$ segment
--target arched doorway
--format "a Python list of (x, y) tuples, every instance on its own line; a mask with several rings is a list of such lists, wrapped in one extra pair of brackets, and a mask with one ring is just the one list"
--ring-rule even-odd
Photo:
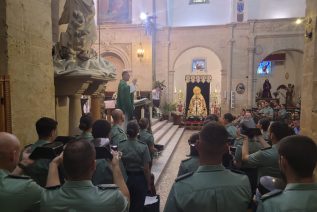
[[(221, 76), (222, 64), (220, 58), (211, 49), (204, 47), (193, 47), (182, 51), (176, 59), (173, 66), (174, 76), (173, 84), (168, 85), (173, 88), (173, 92), (172, 96), (173, 102), (179, 102), (180, 99), (185, 106), (186, 97), (187, 93), (186, 94), (187, 85), (185, 81), (185, 75), (210, 75), (212, 78), (210, 85), (210, 107), (215, 106), (219, 107), (221, 104)], [(201, 70), (197, 70), (193, 68), (194, 61), (204, 61), (205, 67)], [(213, 110), (211, 107), (210, 109), (211, 113)]]
[(102, 57), (107, 61), (111, 63), (115, 66), (116, 70), (116, 80), (112, 81), (108, 83), (107, 84), (107, 92), (113, 92), (117, 91), (117, 89), (119, 82), (121, 78), (121, 75), (124, 69), (125, 69), (125, 65), (123, 59), (122, 61), (121, 57), (116, 54), (112, 52), (107, 52), (103, 54), (102, 53)]
[[(271, 90), (272, 97), (279, 99), (281, 104), (285, 104), (286, 91), (282, 89), (277, 93), (278, 88), (283, 85), (288, 86), (288, 84), (294, 85), (294, 95), (293, 100), (295, 105), (300, 99), (302, 83), (301, 81), (302, 77), (303, 52), (300, 50), (290, 49), (286, 49), (273, 52), (262, 59), (261, 63), (257, 64), (256, 75), (256, 87), (257, 97), (261, 97), (261, 92), (263, 89), (263, 84), (266, 79), (268, 79), (272, 87)], [(264, 63), (264, 73), (262, 72)]]

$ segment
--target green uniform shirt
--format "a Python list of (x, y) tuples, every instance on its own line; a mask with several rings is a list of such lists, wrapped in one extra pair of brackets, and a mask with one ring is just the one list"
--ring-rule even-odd
[(42, 195), (43, 189), (32, 180), (28, 177), (24, 176), (15, 176), (9, 175), (8, 171), (0, 169), (0, 211), (7, 212), (11, 212), (34, 211), (39, 211), (40, 200)]
[(274, 177), (281, 178), (279, 166), (278, 162), (279, 158), (278, 152), (276, 144), (275, 143), (272, 147), (266, 148), (249, 155), (248, 161), (245, 161), (245, 164), (252, 168), (258, 168), (258, 182), (261, 176), (270, 176)]
[(120, 142), (125, 141), (127, 140), (127, 136), (123, 129), (118, 125), (113, 125), (111, 129), (110, 136), (110, 141), (112, 145), (119, 145)]
[[(239, 162), (242, 162), (241, 167), (242, 168), (252, 168), (252, 166), (250, 166), (246, 163), (242, 161), (242, 144), (237, 144), (236, 149), (235, 156), (235, 160)], [(257, 142), (254, 140), (249, 140), (248, 144), (249, 150), (249, 154), (255, 153), (256, 152), (260, 150), (261, 149), (261, 145)]]
[(164, 212), (191, 212), (195, 211), (204, 212), (228, 212), (232, 211), (239, 212), (246, 212), (251, 198), (251, 193), (250, 184), (247, 176), (231, 172), (230, 170), (226, 170), (222, 165), (215, 165), (213, 166), (200, 166), (195, 173), (181, 176), (176, 181), (173, 185), (168, 197), (164, 210)]
[[(110, 162), (104, 159), (97, 159), (96, 162), (96, 169), (94, 174), (92, 178), (92, 182), (94, 185), (107, 184), (112, 184), (114, 183), (113, 178), (113, 174)], [(119, 161), (121, 172), (126, 182), (127, 180), (127, 175), (125, 169), (121, 160)]]
[(192, 156), (186, 159), (181, 161), (181, 163), (179, 167), (178, 175), (177, 175), (178, 177), (185, 174), (192, 172), (194, 172), (198, 169), (199, 165), (199, 157), (197, 156)]
[(259, 112), (263, 114), (265, 116), (271, 118), (273, 118), (274, 110), (270, 107), (266, 107), (262, 109), (259, 111)]
[(229, 138), (232, 139), (236, 139), (237, 135), (237, 128), (231, 123), (230, 123), (225, 126), (225, 127), (227, 131), (229, 134)]
[(130, 118), (132, 117), (133, 113), (133, 101), (132, 96), (130, 93), (130, 86), (124, 80), (120, 80), (120, 82), (118, 86), (117, 97), (116, 107), (120, 109)]
[(264, 196), (262, 197), (262, 201), (260, 201), (257, 212), (288, 212), (292, 211), (301, 212), (317, 212), (317, 183), (307, 184), (293, 184), (288, 184), (284, 191), (270, 195)]
[(97, 212), (128, 212), (128, 201), (123, 195), (118, 188), (118, 187), (112, 184), (98, 186), (94, 186), (91, 181), (67, 181), (63, 186), (59, 188), (46, 190), (43, 194), (41, 201), (41, 212), (58, 212), (62, 211), (73, 212), (86, 212), (90, 211)]
[(93, 140), (95, 138), (93, 137), (91, 132), (81, 132), (83, 133), (75, 137), (77, 138), (74, 139), (78, 140), (83, 139), (89, 141)]
[(143, 171), (144, 169), (144, 164), (148, 164), (151, 160), (148, 148), (146, 144), (136, 139), (129, 139), (126, 141), (124, 141), (119, 144), (118, 148), (122, 153), (122, 160), (127, 172), (134, 172)]
[[(25, 175), (27, 175), (31, 177), (34, 181), (40, 185), (40, 186), (45, 187), (47, 178), (50, 160), (48, 159), (39, 159), (35, 161), (35, 163), (27, 167), (24, 171)], [(31, 146), (31, 152), (33, 152), (36, 147), (40, 147), (44, 145), (49, 143), (49, 141), (42, 140), (38, 140), (32, 145)]]
[(150, 146), (153, 145), (154, 145), (154, 139), (153, 134), (149, 132), (145, 129), (141, 129), (143, 130), (140, 130), (139, 135), (139, 140), (142, 142), (147, 144), (150, 152), (151, 158), (153, 158), (153, 154), (150, 150)]

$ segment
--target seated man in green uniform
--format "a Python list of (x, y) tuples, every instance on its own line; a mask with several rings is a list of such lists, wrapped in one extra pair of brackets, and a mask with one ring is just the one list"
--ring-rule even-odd
[(110, 141), (111, 145), (116, 145), (117, 147), (119, 143), (127, 140), (127, 136), (122, 127), (123, 123), (124, 123), (125, 117), (121, 109), (115, 109), (112, 113), (113, 125), (111, 129), (110, 136)]
[[(94, 138), (91, 142), (93, 143), (95, 147), (105, 147), (109, 149), (110, 150), (109, 144), (110, 145), (109, 139), (108, 137), (111, 129), (111, 125), (108, 121), (104, 120), (98, 120), (96, 121), (95, 121), (92, 127), (92, 134)], [(106, 159), (97, 159), (96, 162), (96, 170), (92, 178), (92, 182), (94, 185), (105, 184), (113, 184), (114, 182), (113, 177), (113, 173), (111, 165), (111, 161)], [(126, 182), (127, 178), (127, 177), (125, 169), (121, 160), (119, 161), (122, 174)]]
[(140, 118), (139, 125), (140, 126), (139, 139), (140, 141), (147, 144), (150, 154), (151, 158), (150, 167), (150, 170), (152, 166), (152, 162), (154, 154), (157, 150), (154, 145), (154, 137), (151, 130), (149, 120), (146, 118), (142, 118), (141, 120)]
[(129, 192), (122, 176), (119, 164), (119, 158), (117, 153), (113, 153), (112, 167), (113, 171), (113, 178), (116, 185), (112, 184), (106, 184), (98, 186), (94, 186), (91, 181), (91, 179), (96, 167), (96, 160), (95, 162), (96, 155), (95, 148), (91, 142), (83, 140), (72, 141), (67, 144), (63, 154), (63, 166), (65, 170), (67, 180), (63, 186), (59, 187), (57, 186), (50, 188), (44, 192), (41, 201), (41, 212), (68, 211), (85, 212), (90, 211), (99, 212), (103, 211), (112, 212), (118, 212), (116, 211), (124, 212), (128, 211), (129, 199)]
[(198, 153), (196, 147), (196, 145), (199, 140), (199, 133), (195, 133), (193, 134), (192, 134), (188, 141), (190, 148), (190, 154), (188, 158), (182, 161), (179, 167), (178, 175), (177, 175), (178, 177), (187, 173), (194, 172), (198, 169), (199, 165), (199, 160)]
[(167, 212), (191, 212), (195, 211), (204, 212), (223, 212), (228, 211), (243, 212), (247, 211), (248, 205), (251, 199), (250, 183), (247, 176), (229, 171), (222, 164), (222, 157), (228, 150), (227, 141), (228, 143), (228, 133), (223, 125), (213, 122), (211, 122), (204, 126), (200, 133), (200, 138), (197, 144), (197, 148), (199, 155), (200, 166), (196, 172), (187, 174), (177, 178), (170, 191), (164, 211)]
[[(57, 125), (58, 123), (54, 120), (50, 118), (46, 117), (41, 117), (36, 123), (36, 129), (38, 136), (38, 141), (31, 145), (31, 150), (29, 151), (33, 152), (36, 147), (40, 147), (46, 144), (53, 142), (56, 136), (56, 131)], [(44, 187), (46, 184), (50, 160), (46, 159), (40, 159), (35, 161), (35, 163), (29, 166), (24, 169), (24, 173), (29, 176), (36, 182), (41, 186)]]
[(89, 114), (85, 114), (80, 118), (79, 129), (83, 132), (80, 135), (76, 136), (76, 140), (84, 139), (85, 140), (91, 141), (93, 138), (91, 131), (92, 131), (93, 119), (91, 115)]
[(303, 136), (291, 136), (283, 139), (278, 150), (279, 154), (279, 163), (282, 174), (286, 179), (287, 185), (284, 191), (274, 191), (263, 196), (257, 210), (259, 212), (289, 211), (301, 211), (310, 212), (317, 211), (317, 184), (314, 180), (313, 173), (316, 166), (317, 158), (317, 150), (315, 142), (310, 138)]
[[(39, 211), (39, 207), (41, 196), (43, 189), (27, 176), (19, 176), (10, 174), (17, 166), (19, 162), (20, 150), (20, 143), (18, 139), (14, 135), (4, 132), (0, 132), (0, 211), (9, 212), (34, 211)], [(23, 166), (27, 165), (21, 160), (20, 165)]]
[(270, 139), (273, 145), (271, 146), (266, 142), (265, 142), (263, 138), (259, 138), (263, 149), (260, 150), (254, 153), (250, 154), (249, 149), (249, 139), (246, 137), (244, 138), (242, 148), (242, 159), (243, 163), (249, 167), (258, 168), (258, 180), (263, 176), (270, 176), (278, 178), (281, 178), (278, 161), (279, 157), (278, 156), (278, 148), (280, 140), (288, 136), (293, 135), (293, 131), (287, 124), (280, 122), (273, 122), (270, 126), (269, 130), (270, 134)]
[(235, 140), (237, 137), (237, 129), (232, 122), (234, 121), (234, 118), (232, 114), (231, 113), (227, 113), (225, 114), (224, 115), (222, 121), (229, 135), (229, 139)]

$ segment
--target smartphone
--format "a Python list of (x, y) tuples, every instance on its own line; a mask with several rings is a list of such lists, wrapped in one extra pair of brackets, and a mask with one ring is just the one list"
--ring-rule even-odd
[(64, 146), (62, 142), (54, 142), (52, 143), (46, 144), (40, 147), (36, 147), (29, 157), (29, 158), (33, 160), (42, 159), (53, 159), (63, 152), (63, 146)]
[(236, 151), (237, 148), (235, 147), (230, 146), (230, 152), (234, 155)]
[(113, 158), (113, 156), (109, 150), (110, 149), (108, 149), (105, 147), (95, 147), (96, 153), (96, 159), (106, 159), (111, 161)]

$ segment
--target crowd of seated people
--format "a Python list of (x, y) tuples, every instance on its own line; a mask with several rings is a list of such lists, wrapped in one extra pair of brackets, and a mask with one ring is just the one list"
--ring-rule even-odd
[[(0, 132), (0, 211), (20, 211), (119, 211), (142, 212), (146, 195), (156, 193), (151, 176), (151, 164), (155, 150), (152, 133), (147, 119), (141, 119), (139, 123), (132, 121), (128, 123), (126, 132), (122, 128), (124, 117), (123, 111), (116, 109), (112, 114), (114, 125), (105, 120), (92, 121), (90, 115), (85, 115), (80, 119), (79, 128), (83, 131), (79, 136), (75, 136), (65, 143), (62, 150), (52, 158), (41, 158), (31, 159), (36, 149), (58, 143), (56, 137), (57, 121), (46, 117), (41, 118), (35, 123), (38, 139), (35, 143), (22, 148), (17, 137), (8, 133)], [(220, 211), (286, 211), (317, 211), (317, 185), (312, 178), (317, 159), (317, 150), (315, 142), (307, 137), (299, 135), (299, 124), (297, 120), (290, 125), (282, 121), (271, 121), (267, 118), (262, 118), (256, 124), (250, 111), (244, 111), (241, 117), (236, 118), (230, 113), (225, 114), (220, 118), (214, 115), (208, 116), (201, 131), (192, 135), (188, 141), (190, 152), (189, 157), (181, 162), (177, 178), (170, 191), (164, 210), (165, 212)]]
[[(164, 211), (243, 211), (286, 211), (317, 211), (317, 196), (316, 192), (317, 185), (314, 181), (313, 174), (317, 159), (317, 148), (313, 140), (307, 137), (298, 135), (299, 123), (296, 119), (290, 126), (284, 121), (272, 121), (267, 117), (260, 119), (256, 124), (250, 111), (244, 110), (236, 120), (232, 114), (224, 114), (223, 118), (218, 119), (215, 115), (207, 117), (201, 132), (192, 134), (189, 140), (190, 154), (187, 159), (182, 161), (179, 168), (178, 176), (170, 192)], [(243, 176), (247, 178), (249, 183), (245, 183)], [(233, 191), (239, 192), (238, 197)], [(293, 201), (289, 206), (288, 201)], [(307, 160), (305, 155), (307, 152)]]
[[(58, 123), (53, 119), (45, 117), (39, 119), (36, 123), (36, 131), (38, 135), (38, 141), (21, 149), (19, 139), (10, 133), (0, 132), (0, 211), (89, 211), (119, 211), (142, 212), (144, 208), (145, 195), (156, 193), (150, 171), (151, 155), (155, 149), (152, 145), (154, 141), (148, 120), (144, 119), (140, 121), (142, 131), (139, 141), (139, 123), (132, 121), (128, 124), (126, 133), (122, 128), (125, 116), (121, 110), (117, 109), (111, 114), (114, 121), (113, 127), (107, 120), (98, 120), (94, 122), (90, 114), (82, 115), (78, 128), (82, 131), (80, 135), (70, 136), (59, 153), (55, 148), (61, 143), (56, 133)], [(34, 158), (35, 152), (39, 154), (39, 148), (44, 151), (52, 150), (56, 155), (51, 158), (45, 156)]]

